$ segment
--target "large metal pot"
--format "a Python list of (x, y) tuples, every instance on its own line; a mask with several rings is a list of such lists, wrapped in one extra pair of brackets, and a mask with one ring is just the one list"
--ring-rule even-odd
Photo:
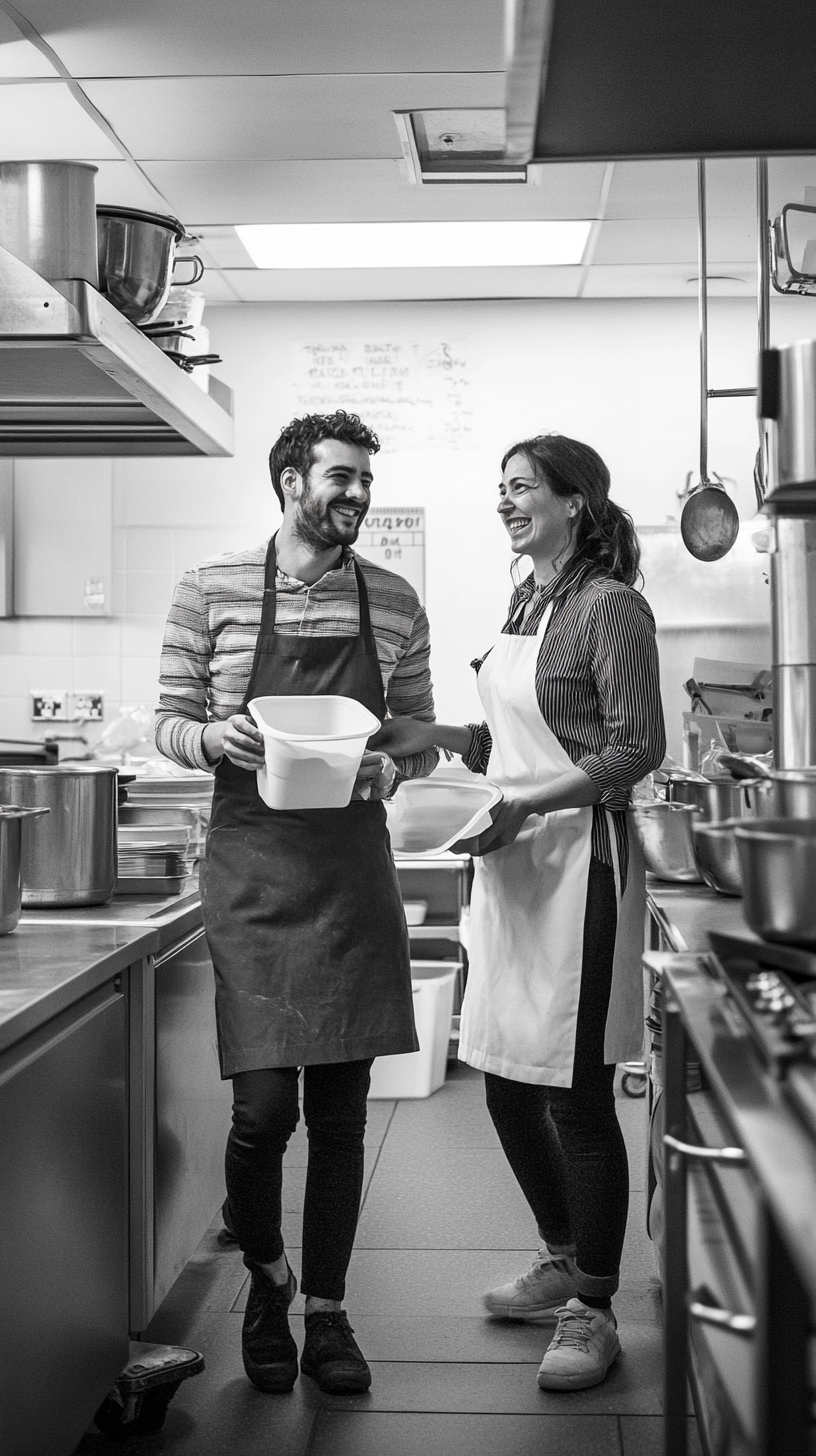
[(48, 813), (47, 808), (27, 809), (0, 803), (0, 936), (8, 934), (15, 929), (20, 917), (22, 893), (21, 858), (21, 832), (24, 819)]
[(0, 768), (0, 800), (32, 808), (49, 808), (47, 819), (24, 826), (22, 838), (22, 906), (52, 907), (102, 904), (113, 896), (117, 875), (117, 769), (103, 765), (67, 764), (54, 767), (32, 768)]
[(816, 819), (780, 819), (746, 821), (736, 826), (734, 832), (740, 859), (745, 917), (752, 929), (764, 939), (816, 947)]
[(183, 281), (173, 277), (176, 264), (190, 263), (193, 267), (193, 276), (183, 282), (189, 287), (203, 276), (204, 266), (197, 256), (176, 260), (175, 248), (181, 241), (190, 241), (182, 224), (172, 217), (117, 207), (100, 207), (96, 209), (99, 286), (101, 291), (117, 309), (135, 324), (144, 325), (153, 321), (164, 307), (171, 285)]
[(663, 879), (684, 882), (699, 882), (701, 877), (695, 860), (691, 826), (698, 811), (694, 806), (667, 802), (660, 800), (642, 800), (634, 803), (628, 811), (641, 845), (646, 869)]
[(778, 817), (809, 818), (816, 821), (816, 766), (772, 770), (769, 777), (773, 788), (773, 797)]
[(755, 817), (758, 812), (757, 790), (762, 780), (736, 780), (730, 777), (702, 780), (683, 778), (670, 779), (667, 785), (667, 797), (668, 801), (694, 805), (700, 812), (700, 818), (704, 821), (722, 821), (730, 819)]
[(89, 163), (65, 161), (0, 161), (0, 244), (48, 281), (81, 278), (98, 287), (94, 181), (97, 167)]
[(734, 832), (736, 826), (744, 821), (738, 818), (721, 822), (695, 820), (692, 825), (695, 860), (705, 882), (718, 893), (737, 897), (743, 894), (739, 857)]

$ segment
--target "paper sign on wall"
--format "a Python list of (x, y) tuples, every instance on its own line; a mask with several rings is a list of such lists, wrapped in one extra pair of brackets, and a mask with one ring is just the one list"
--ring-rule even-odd
[(380, 508), (366, 516), (356, 544), (356, 549), (362, 557), (403, 577), (414, 587), (420, 600), (424, 605), (425, 583), (425, 508)]
[(464, 341), (454, 339), (431, 346), (382, 340), (335, 340), (295, 343), (292, 373), (295, 413), (330, 413), (340, 408), (357, 414), (379, 434), (383, 451), (391, 453), (403, 448), (435, 444), (453, 446), (469, 443), (473, 432), (470, 371)]

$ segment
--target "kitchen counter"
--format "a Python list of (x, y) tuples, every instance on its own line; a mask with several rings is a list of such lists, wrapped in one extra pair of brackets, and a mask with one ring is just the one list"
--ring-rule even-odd
[[(223, 1152), (231, 1118), (231, 1086), (221, 1079), (216, 1050), (212, 965), (204, 936), (197, 881), (191, 878), (186, 895), (166, 897), (117, 896), (108, 906), (25, 910), (15, 931), (0, 939), (0, 1158), (6, 1173), (0, 1217), (0, 1279), (6, 1303), (0, 1337), (0, 1395), (9, 1447), (22, 1456), (69, 1456), (127, 1359), (129, 1334), (138, 1336), (194, 1251), (223, 1199)], [(20, 1350), (38, 1349), (38, 1361), (21, 1360)]]
[(709, 932), (713, 931), (754, 941), (758, 939), (745, 922), (742, 898), (721, 895), (701, 883), (668, 882), (647, 874), (647, 900), (650, 912), (665, 940), (667, 949), (680, 953), (710, 950)]
[(156, 897), (116, 896), (111, 904), (50, 911), (39, 909), (24, 911), (16, 930), (0, 939), (0, 1053), (142, 957), (157, 953), (200, 925), (201, 915), (197, 881), (191, 881), (191, 888), (182, 896)]

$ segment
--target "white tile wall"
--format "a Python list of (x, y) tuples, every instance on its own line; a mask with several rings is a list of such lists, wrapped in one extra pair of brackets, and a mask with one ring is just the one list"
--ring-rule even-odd
[[(217, 373), (235, 388), (236, 453), (233, 459), (117, 459), (111, 462), (113, 487), (112, 617), (104, 619), (0, 621), (0, 737), (33, 735), (28, 699), (32, 687), (105, 690), (105, 722), (115, 718), (121, 703), (155, 703), (161, 638), (174, 584), (186, 569), (208, 557), (260, 542), (280, 520), (266, 465), (270, 444), (294, 411), (292, 349), (306, 338), (403, 338), (433, 346), (446, 337), (466, 339), (471, 363), (474, 436), (467, 448), (437, 445), (382, 452), (375, 461), (375, 492), (382, 503), (425, 506), (428, 520), (426, 574), (437, 706), (442, 721), (464, 721), (480, 712), (470, 660), (493, 640), (507, 608), (509, 552), (495, 517), (496, 470), (502, 452), (512, 440), (555, 428), (596, 445), (612, 470), (614, 497), (642, 524), (658, 525), (678, 513), (677, 491), (698, 458), (696, 316), (694, 300), (496, 300), (478, 302), (298, 304), (213, 308), (208, 316), (212, 347), (225, 358)], [(757, 430), (749, 402), (732, 401), (711, 414), (710, 460), (715, 469), (738, 480), (735, 497), (743, 519), (754, 515), (752, 472)], [(749, 383), (755, 366), (755, 320), (749, 299), (715, 299), (710, 313), (712, 368), (722, 386)], [(671, 626), (683, 617), (655, 600), (663, 633), (667, 702), (674, 732), (679, 727), (683, 676), (691, 673), (690, 639), (671, 636)], [(774, 342), (811, 333), (806, 300), (774, 300)], [(751, 657), (762, 650), (760, 613), (734, 601), (733, 618), (750, 616), (754, 627), (719, 643), (725, 655)]]

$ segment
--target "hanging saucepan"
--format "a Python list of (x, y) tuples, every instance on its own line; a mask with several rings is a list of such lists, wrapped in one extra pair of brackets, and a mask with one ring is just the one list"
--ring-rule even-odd
[[(124, 208), (104, 206), (96, 208), (99, 279), (100, 290), (116, 308), (135, 324), (143, 325), (152, 321), (163, 308), (173, 281), (189, 286), (203, 277), (204, 265), (197, 256), (175, 259), (175, 251), (178, 243), (194, 241), (186, 233), (182, 224), (172, 217)], [(174, 268), (185, 263), (192, 264), (193, 276), (185, 281), (174, 276)]]
[(682, 538), (688, 550), (695, 558), (705, 561), (718, 560), (730, 551), (736, 541), (739, 527), (739, 516), (735, 505), (720, 482), (708, 479), (707, 444), (708, 422), (707, 315), (706, 201), (705, 194), (705, 160), (699, 159), (698, 164), (699, 321), (700, 327), (700, 484), (689, 493), (682, 510), (680, 525)]

